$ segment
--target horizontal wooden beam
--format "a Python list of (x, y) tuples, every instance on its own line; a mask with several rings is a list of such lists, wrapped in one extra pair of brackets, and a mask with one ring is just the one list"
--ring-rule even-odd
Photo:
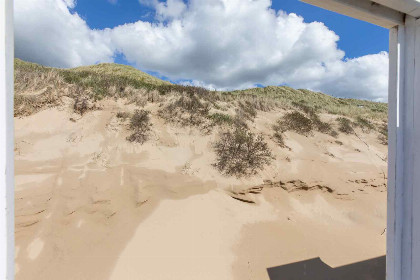
[(411, 16), (415, 18), (419, 18), (420, 16), (420, 1), (414, 0), (371, 0), (373, 1), (388, 7), (395, 10), (402, 12)]
[(378, 25), (388, 29), (398, 25), (403, 25), (405, 20), (405, 14), (396, 10), (392, 9), (388, 7), (369, 0), (301, 0), (301, 1), (329, 10), (342, 14)]

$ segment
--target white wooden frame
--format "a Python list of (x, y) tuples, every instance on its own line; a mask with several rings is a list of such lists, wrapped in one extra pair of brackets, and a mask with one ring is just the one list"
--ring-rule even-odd
[(1, 0), (0, 5), (0, 148), (0, 244), (0, 279), (14, 279), (14, 156), (13, 152), (14, 146), (13, 107), (13, 91), (14, 87), (13, 80), (14, 43), (13, 34), (13, 0)]
[[(420, 280), (420, 274), (420, 19), (416, 19), (420, 14), (420, 9), (414, 0), (302, 0), (310, 3), (383, 26), (390, 29), (389, 115), (389, 151), (388, 174), (388, 210), (387, 245), (387, 280)], [(0, 279), (14, 280), (14, 166), (13, 149), (14, 145), (13, 118), (13, 0), (1, 0), (0, 5), (0, 166)], [(399, 11), (394, 7), (401, 7)]]
[(390, 31), (390, 70), (389, 93), (389, 136), (388, 199), (387, 272), (387, 280), (398, 280), (402, 279), (413, 280), (420, 280), (420, 138), (420, 20), (406, 15), (405, 24), (394, 27)]

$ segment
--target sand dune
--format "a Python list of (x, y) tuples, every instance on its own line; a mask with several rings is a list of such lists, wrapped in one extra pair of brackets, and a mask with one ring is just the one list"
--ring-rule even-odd
[[(102, 109), (88, 112), (82, 117), (72, 112), (68, 104), (44, 110), (30, 116), (15, 119), (16, 131), (16, 280), (51, 279), (144, 279), (148, 280), (201, 279), (268, 279), (267, 268), (318, 257), (332, 267), (339, 266), (385, 255), (386, 193), (386, 146), (379, 144), (376, 135), (359, 132), (358, 136), (340, 134), (337, 139), (317, 132), (309, 137), (287, 131), (287, 144), (290, 150), (279, 147), (270, 139), (268, 143), (276, 158), (269, 166), (254, 176), (240, 179), (221, 175), (212, 165), (215, 156), (210, 144), (217, 136), (217, 130), (205, 135), (194, 128), (169, 125), (156, 116), (157, 104), (149, 104), (145, 107), (152, 112), (152, 139), (143, 145), (127, 142), (128, 129), (116, 116), (117, 111), (131, 109), (121, 100), (104, 100), (101, 104)], [(271, 126), (283, 111), (259, 112), (251, 129), (261, 131), (269, 140)]]

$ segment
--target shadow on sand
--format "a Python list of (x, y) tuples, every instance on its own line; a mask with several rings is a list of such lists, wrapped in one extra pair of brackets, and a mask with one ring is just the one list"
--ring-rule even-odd
[(316, 258), (299, 262), (284, 265), (267, 269), (270, 279), (271, 280), (385, 280), (386, 256), (380, 257), (351, 264), (335, 268), (332, 268), (323, 262), (320, 258)]

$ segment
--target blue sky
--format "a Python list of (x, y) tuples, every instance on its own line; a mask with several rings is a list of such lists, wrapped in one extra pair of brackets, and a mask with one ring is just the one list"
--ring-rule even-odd
[[(340, 36), (338, 43), (338, 47), (346, 52), (346, 58), (353, 58), (382, 51), (388, 51), (388, 30), (378, 26), (345, 16), (304, 3), (298, 0), (278, 0), (272, 2), (272, 8), (277, 11), (282, 10), (288, 13), (295, 13), (303, 17), (307, 22), (319, 21), (325, 23), (326, 26)], [(138, 0), (121, 0), (114, 3), (104, 0), (78, 0), (74, 11), (84, 18), (89, 26), (96, 29), (110, 28), (127, 23), (133, 23), (139, 20), (154, 22), (154, 10), (146, 5), (142, 5)], [(121, 62), (124, 60), (117, 59)]]
[(15, 0), (15, 57), (49, 66), (67, 68), (106, 62), (125, 63), (158, 77), (165, 77), (173, 82), (221, 90), (243, 89), (258, 86), (283, 85), (320, 91), (336, 96), (386, 101), (388, 82), (388, 30), (294, 0), (116, 0)]

